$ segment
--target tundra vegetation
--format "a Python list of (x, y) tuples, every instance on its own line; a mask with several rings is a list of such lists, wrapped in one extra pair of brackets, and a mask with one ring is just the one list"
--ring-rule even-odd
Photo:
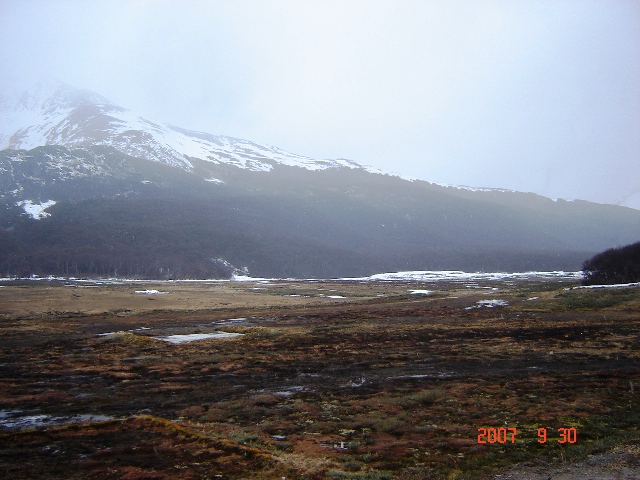
[[(640, 287), (597, 289), (577, 288), (579, 280), (446, 282), (274, 281), (178, 283), (4, 282), (0, 288), (0, 474), (1, 478), (96, 479), (282, 479), (483, 479), (532, 464), (542, 472), (599, 456), (608, 460), (598, 467), (614, 473), (623, 467), (637, 475), (640, 415)], [(165, 336), (215, 332), (241, 333), (236, 337), (172, 343), (162, 340)], [(478, 443), (480, 431), (492, 429), (518, 429), (515, 440)], [(577, 430), (576, 442), (560, 443), (560, 428)], [(547, 443), (539, 443), (541, 427), (548, 431)]]

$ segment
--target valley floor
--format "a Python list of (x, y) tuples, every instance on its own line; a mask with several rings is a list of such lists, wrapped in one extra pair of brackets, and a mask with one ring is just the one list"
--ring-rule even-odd
[(0, 471), (2, 478), (127, 479), (416, 479), (443, 478), (513, 479), (640, 478), (640, 286), (608, 289), (574, 289), (577, 280), (528, 278), (443, 281), (279, 281), (142, 283), (41, 281), (0, 283)]

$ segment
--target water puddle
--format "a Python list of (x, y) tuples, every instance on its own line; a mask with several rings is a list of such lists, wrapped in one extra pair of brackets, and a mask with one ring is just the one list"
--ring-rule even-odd
[(210, 339), (217, 339), (238, 337), (244, 335), (239, 333), (219, 332), (213, 333), (184, 334), (171, 335), (162, 337), (153, 337), (153, 338), (174, 344), (177, 344), (195, 341)]
[(54, 416), (43, 414), (26, 414), (19, 410), (0, 410), (0, 426), (11, 429), (20, 429), (43, 428), (57, 425), (74, 423), (97, 422), (112, 420), (114, 417), (110, 416), (89, 414), (59, 416)]

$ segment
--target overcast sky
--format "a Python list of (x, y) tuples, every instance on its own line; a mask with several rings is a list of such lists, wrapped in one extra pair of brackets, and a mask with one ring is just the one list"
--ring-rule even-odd
[(629, 204), (640, 209), (640, 2), (636, 0), (381, 1), (367, 0), (264, 1), (0, 0), (0, 75), (20, 76), (51, 75), (74, 86), (93, 90), (147, 118), (195, 130), (238, 137), (272, 145), (314, 158), (347, 158), (406, 176), (442, 183), (533, 191), (548, 196), (618, 203), (631, 194)]

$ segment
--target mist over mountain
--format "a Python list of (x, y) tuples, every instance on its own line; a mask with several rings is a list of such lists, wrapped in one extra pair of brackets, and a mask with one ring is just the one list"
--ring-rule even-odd
[(102, 96), (85, 90), (79, 90), (52, 79), (42, 79), (26, 90), (7, 91), (0, 98), (0, 111), (2, 115), (0, 126), (0, 149), (29, 149), (46, 145), (59, 145), (69, 147), (104, 145), (113, 147), (124, 154), (163, 163), (189, 171), (194, 170), (193, 159), (204, 160), (214, 165), (223, 164), (255, 171), (270, 171), (276, 164), (302, 167), (311, 170), (319, 170), (339, 167), (366, 168), (348, 160), (316, 160), (284, 151), (278, 148), (235, 138), (185, 130), (174, 126), (151, 122), (126, 109), (113, 104)]
[(586, 258), (601, 250), (634, 242), (640, 237), (640, 210), (580, 201), (555, 201), (538, 195), (494, 189), (472, 190), (407, 180), (346, 160), (316, 160), (250, 141), (192, 131), (146, 120), (94, 93), (76, 89), (54, 81), (42, 81), (27, 90), (4, 91), (0, 97), (0, 213), (0, 275), (52, 274), (181, 278), (227, 277), (238, 270), (261, 276), (296, 277), (356, 276), (396, 270), (445, 269), (500, 271), (579, 269)]

